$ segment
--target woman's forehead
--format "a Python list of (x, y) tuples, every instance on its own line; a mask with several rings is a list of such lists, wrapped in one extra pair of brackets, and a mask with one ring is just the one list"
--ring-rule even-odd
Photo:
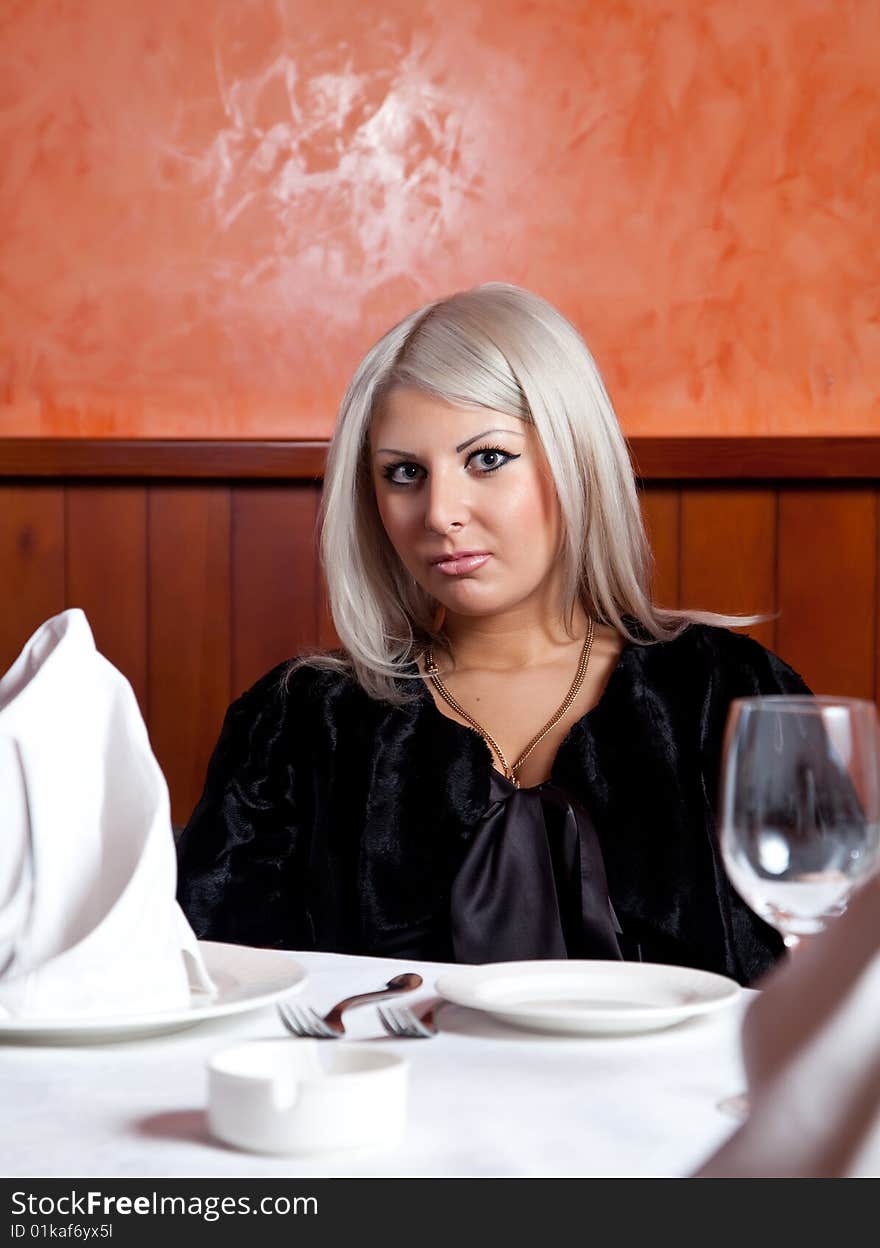
[(391, 449), (401, 449), (400, 440), (408, 435), (411, 441), (416, 437), (434, 444), (450, 443), (453, 447), (485, 432), (509, 433), (519, 438), (527, 437), (532, 427), (517, 417), (481, 405), (452, 403), (430, 393), (410, 387), (395, 387), (388, 394), (373, 419), (370, 432), (370, 441), (374, 451), (393, 443)]

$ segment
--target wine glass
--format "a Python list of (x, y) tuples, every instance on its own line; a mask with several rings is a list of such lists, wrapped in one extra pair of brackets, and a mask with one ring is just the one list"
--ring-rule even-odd
[[(877, 867), (880, 856), (880, 732), (875, 704), (861, 699), (796, 696), (765, 696), (734, 700), (729, 711), (723, 752), (720, 812), (720, 850), (730, 880), (748, 906), (781, 933), (790, 951), (844, 912), (849, 896)], [(744, 1097), (731, 1097), (718, 1106), (741, 1117), (748, 1108)]]

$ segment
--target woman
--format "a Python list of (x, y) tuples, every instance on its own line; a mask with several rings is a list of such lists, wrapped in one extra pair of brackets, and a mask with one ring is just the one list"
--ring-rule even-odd
[(366, 354), (343, 401), (328, 461), (322, 516), (322, 558), (342, 653), (301, 659), (273, 670), (231, 706), (210, 766), (205, 791), (180, 844), (180, 900), (199, 937), (258, 945), (464, 962), (553, 957), (639, 958), (716, 970), (747, 983), (767, 969), (781, 951), (780, 940), (733, 894), (718, 856), (713, 820), (722, 735), (729, 702), (736, 696), (807, 691), (797, 674), (755, 642), (719, 625), (749, 621), (658, 609), (649, 598), (650, 559), (626, 446), (594, 362), (575, 329), (545, 301), (513, 286), (491, 284), (427, 305), (393, 328)]

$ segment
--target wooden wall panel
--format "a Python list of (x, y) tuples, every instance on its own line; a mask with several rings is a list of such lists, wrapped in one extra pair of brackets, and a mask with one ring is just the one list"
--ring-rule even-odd
[(678, 488), (649, 486), (642, 490), (640, 495), (644, 521), (654, 558), (653, 595), (658, 604), (670, 608), (680, 607), (680, 568), (679, 557), (681, 506), (681, 492)]
[(147, 710), (147, 495), (144, 485), (92, 485), (79, 482), (68, 485), (66, 496), (66, 605), (81, 607), (88, 616), (98, 649), (130, 680), (144, 715)]
[[(730, 614), (773, 614), (776, 608), (776, 492), (769, 489), (734, 489), (722, 487), (684, 489), (682, 496), (680, 563), (681, 569), (681, 601), (686, 607)], [(746, 631), (765, 646), (776, 649), (776, 622), (771, 620), (747, 627)]]
[(239, 485), (232, 491), (232, 692), (235, 697), (276, 664), (316, 645), (318, 626), (318, 583), (315, 532), (318, 489), (307, 485)]
[(64, 487), (60, 485), (4, 485), (0, 492), (0, 674), (4, 673), (15, 659), (32, 632), (47, 619), (63, 610), (65, 605), (64, 533)]
[(149, 561), (148, 637), (149, 641), (149, 721), (152, 743), (172, 791), (172, 817), (177, 825), (185, 823), (201, 793), (209, 755), (217, 739), (231, 695), (230, 668), (230, 492), (226, 486), (151, 486), (148, 499)]
[(331, 615), (326, 585), (322, 574), (319, 581), (318, 626), (318, 637), (317, 644), (323, 649), (335, 649), (340, 648), (340, 641)]
[(877, 491), (864, 489), (808, 489), (786, 488), (779, 493), (779, 562), (777, 643), (780, 654), (800, 673), (817, 694), (874, 697), (875, 688), (877, 585)]
[[(228, 446), (211, 479), (164, 479), (154, 462), (111, 460), (109, 474), (73, 463), (41, 483), (11, 474), (0, 483), (0, 666), (7, 667), (35, 627), (68, 604), (85, 608), (100, 648), (132, 681), (141, 699), (157, 755), (170, 783), (175, 822), (185, 823), (201, 791), (205, 769), (229, 701), (275, 663), (304, 648), (337, 645), (313, 548), (319, 484), (285, 456), (251, 462), (252, 476), (244, 480), (229, 469), (238, 462)], [(793, 665), (818, 692), (880, 697), (880, 583), (880, 494), (877, 476), (852, 477), (857, 460), (849, 459), (849, 478), (829, 482), (808, 472), (746, 482), (669, 478), (661, 471), (642, 480), (642, 507), (656, 559), (655, 594), (661, 604), (728, 611), (779, 610), (778, 623), (751, 631)], [(175, 466), (171, 444), (164, 463)], [(179, 471), (193, 461), (186, 450)], [(818, 463), (810, 450), (809, 471)]]

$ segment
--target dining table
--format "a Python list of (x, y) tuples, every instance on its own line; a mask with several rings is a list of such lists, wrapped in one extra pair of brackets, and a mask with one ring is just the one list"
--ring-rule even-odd
[[(6, 1177), (302, 1177), (677, 1177), (690, 1175), (738, 1126), (718, 1105), (744, 1086), (739, 1040), (742, 1014), (754, 993), (743, 988), (726, 1008), (659, 1029), (633, 1034), (593, 1035), (556, 1034), (516, 1027), (487, 1012), (446, 1002), (437, 1015), (438, 1033), (429, 1039), (392, 1038), (383, 1030), (374, 1004), (347, 1013), (345, 1038), (321, 1042), (321, 1054), (338, 1045), (366, 1045), (403, 1056), (409, 1063), (406, 1127), (399, 1145), (372, 1150), (291, 1155), (253, 1153), (229, 1146), (212, 1136), (207, 1118), (207, 1062), (222, 1050), (247, 1040), (286, 1037), (276, 1006), (266, 1005), (153, 1035), (126, 1035), (81, 1044), (64, 1037), (0, 1037), (0, 1066), (4, 1126), (0, 1170)], [(296, 951), (282, 954), (305, 971), (305, 983), (290, 1001), (322, 1011), (344, 996), (377, 988), (402, 971), (419, 972), (423, 985), (405, 1000), (414, 1005), (434, 994), (435, 980), (456, 968), (441, 963)]]

